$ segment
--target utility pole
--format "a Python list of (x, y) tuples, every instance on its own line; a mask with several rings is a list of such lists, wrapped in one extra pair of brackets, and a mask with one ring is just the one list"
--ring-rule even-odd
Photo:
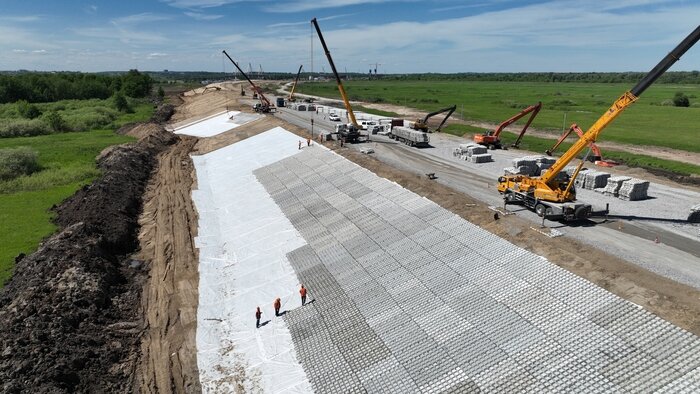
[(313, 36), (313, 31), (314, 29), (312, 24), (310, 22), (310, 35), (311, 57), (310, 62), (311, 68), (310, 72), (313, 79)]

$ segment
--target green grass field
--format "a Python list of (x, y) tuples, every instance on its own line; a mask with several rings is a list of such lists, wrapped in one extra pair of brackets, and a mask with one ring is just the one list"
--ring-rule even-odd
[[(348, 81), (344, 83), (350, 99), (371, 102), (391, 103), (431, 111), (457, 104), (457, 109), (453, 116), (467, 120), (478, 120), (498, 123), (514, 115), (527, 106), (543, 101), (543, 108), (531, 126), (557, 134), (572, 123), (578, 123), (585, 131), (623, 93), (633, 87), (625, 84), (518, 82), (425, 81)], [(700, 85), (657, 84), (651, 87), (604, 131), (599, 139), (637, 145), (659, 146), (700, 153)], [(298, 91), (302, 93), (339, 98), (337, 86), (333, 83), (304, 83), (297, 86)], [(690, 97), (691, 107), (683, 108), (660, 105), (664, 101), (672, 99), (677, 91), (681, 91)]]
[[(43, 170), (28, 176), (24, 176), (8, 181), (0, 182), (0, 285), (10, 276), (15, 256), (21, 252), (28, 254), (34, 251), (42, 239), (54, 232), (55, 228), (51, 220), (52, 214), (49, 209), (71, 195), (82, 186), (89, 183), (100, 174), (96, 167), (95, 158), (101, 150), (108, 146), (133, 141), (133, 138), (116, 134), (111, 130), (93, 130), (84, 132), (74, 132), (28, 137), (0, 138), (0, 149), (26, 146), (38, 152), (39, 162)], [(151, 115), (153, 108), (149, 105), (139, 105), (132, 114), (123, 114), (112, 123), (113, 127), (131, 122), (147, 120)]]

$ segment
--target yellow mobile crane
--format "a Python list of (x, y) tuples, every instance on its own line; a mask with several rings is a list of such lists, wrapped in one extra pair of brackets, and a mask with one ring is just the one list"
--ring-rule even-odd
[(296, 76), (289, 95), (288, 97), (288, 101), (293, 102), (295, 101), (294, 94), (297, 83), (301, 72), (303, 67), (303, 65), (300, 65), (298, 72)]
[(561, 220), (565, 221), (583, 219), (600, 214), (607, 214), (608, 210), (593, 213), (591, 204), (575, 203), (575, 191), (573, 187), (574, 182), (585, 160), (580, 163), (569, 179), (562, 170), (580, 153), (588, 146), (595, 142), (600, 133), (623, 111), (637, 100), (639, 96), (667, 70), (690, 48), (700, 39), (700, 25), (672, 51), (663, 59), (636, 85), (629, 91), (620, 96), (606, 112), (582, 135), (576, 143), (568, 150), (540, 177), (532, 177), (525, 175), (506, 175), (499, 177), (497, 189), (503, 195), (506, 204), (521, 204), (533, 210), (543, 217), (554, 220)]
[(336, 125), (336, 132), (348, 142), (356, 142), (360, 136), (361, 126), (358, 124), (353, 111), (342, 83), (322, 34), (316, 19), (314, 17), (311, 21), (315, 28), (328, 60), (331, 67), (337, 83), (339, 91), (343, 100), (351, 123)]

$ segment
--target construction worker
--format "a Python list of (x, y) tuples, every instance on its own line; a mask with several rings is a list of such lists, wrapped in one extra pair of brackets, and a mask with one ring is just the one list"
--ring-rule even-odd
[(260, 321), (262, 313), (260, 307), (258, 306), (255, 313), (256, 321), (256, 328), (259, 328), (260, 324)]
[(310, 138), (307, 138), (306, 143), (307, 141), (307, 147), (310, 146), (311, 142)]
[(307, 290), (302, 283), (300, 290), (299, 289), (299, 294), (300, 292), (302, 306), (304, 306), (306, 301)]
[(274, 302), (273, 305), (275, 312), (275, 316), (279, 316), (279, 312), (281, 307), (281, 300), (278, 296)]
[(303, 141), (299, 140), (298, 145), (298, 149), (301, 150), (302, 148), (302, 142)]

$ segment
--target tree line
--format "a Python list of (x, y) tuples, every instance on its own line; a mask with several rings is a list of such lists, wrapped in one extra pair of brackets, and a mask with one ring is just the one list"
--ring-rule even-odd
[[(421, 74), (398, 74), (380, 75), (381, 79), (412, 80), (445, 80), (523, 82), (568, 82), (591, 83), (636, 83), (648, 73), (644, 72), (587, 72), (565, 73), (543, 72), (534, 72), (532, 73), (466, 73), (444, 74), (427, 73)], [(656, 83), (679, 84), (700, 84), (700, 71), (679, 71), (677, 72), (668, 72), (661, 76)]]
[(153, 86), (153, 80), (150, 75), (133, 69), (126, 73), (118, 75), (68, 72), (47, 73), (31, 72), (0, 75), (0, 103), (10, 103), (23, 100), (29, 103), (41, 103), (52, 102), (69, 99), (105, 99), (117, 94), (122, 94), (130, 97), (141, 98), (149, 95)]

